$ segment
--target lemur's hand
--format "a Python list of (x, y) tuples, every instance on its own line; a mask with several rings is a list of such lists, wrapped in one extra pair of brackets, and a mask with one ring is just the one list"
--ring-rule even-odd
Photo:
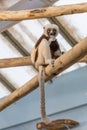
[(54, 66), (55, 59), (51, 59), (51, 64), (53, 68)]
[(52, 65), (53, 68), (54, 66), (55, 59), (47, 59), (45, 62), (45, 64)]
[(52, 65), (53, 68), (54, 66), (55, 59), (49, 59), (49, 65)]

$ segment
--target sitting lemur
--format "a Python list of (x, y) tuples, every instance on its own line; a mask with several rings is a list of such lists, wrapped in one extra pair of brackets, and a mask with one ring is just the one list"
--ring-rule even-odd
[(40, 94), (41, 104), (41, 115), (43, 122), (47, 123), (45, 124), (50, 123), (50, 121), (48, 117), (46, 116), (45, 107), (45, 98), (44, 83), (44, 74), (45, 76), (43, 66), (46, 66), (50, 64), (53, 66), (54, 63), (56, 58), (57, 58), (63, 54), (63, 52), (61, 52), (60, 47), (56, 38), (57, 34), (58, 36), (59, 30), (59, 29), (57, 25), (53, 24), (49, 24), (44, 27), (44, 31), (42, 35), (37, 42), (34, 47), (31, 54), (31, 58), (32, 62), (37, 69), (39, 69), (39, 82), (40, 90), (41, 96)]

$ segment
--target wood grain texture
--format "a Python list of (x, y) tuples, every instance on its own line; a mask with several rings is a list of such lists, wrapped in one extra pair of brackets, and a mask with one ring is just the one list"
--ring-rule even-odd
[(80, 58), (79, 62), (86, 62), (87, 64), (87, 55), (85, 56), (81, 59)]
[(25, 66), (32, 65), (32, 62), (30, 56), (27, 56), (25, 57), (11, 58), (4, 59), (0, 59), (0, 68), (13, 67), (21, 66)]
[[(52, 78), (56, 75), (60, 73), (72, 65), (77, 62), (84, 56), (87, 54), (87, 37), (85, 38), (81, 41), (80, 40), (79, 44), (75, 45), (72, 49), (65, 53), (61, 56), (55, 60), (54, 67), (53, 67), (50, 65), (48, 65), (45, 69), (45, 81), (47, 81)], [(4, 99), (0, 101), (0, 111), (1, 111), (13, 103), (17, 101), (26, 95), (30, 93), (37, 88), (39, 84), (38, 81), (38, 75), (36, 75), (36, 76), (22, 86), (16, 90), (14, 92)]]
[(0, 20), (10, 20), (17, 21), (29, 19), (33, 19), (44, 18), (56, 16), (60, 16), (69, 14), (82, 13), (87, 12), (87, 3), (82, 3), (80, 4), (74, 4), (68, 5), (58, 6), (48, 7), (40, 8), (29, 10), (12, 11), (0, 11)]
[[(0, 59), (0, 68), (5, 68), (12, 67), (23, 66), (27, 66), (32, 65), (31, 57), (29, 56), (24, 57), (12, 58)], [(79, 62), (85, 62), (86, 64), (87, 60), (87, 55), (85, 56), (78, 61)]]
[(56, 120), (51, 122), (48, 124), (46, 124), (42, 122), (37, 123), (36, 127), (37, 127), (38, 130), (44, 130), (42, 129), (51, 130), (68, 130), (68, 128), (73, 128), (79, 125), (80, 124), (76, 121), (69, 119), (59, 119), (61, 120)]

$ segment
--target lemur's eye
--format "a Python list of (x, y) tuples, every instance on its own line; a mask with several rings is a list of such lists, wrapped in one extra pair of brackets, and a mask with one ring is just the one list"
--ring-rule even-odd
[(53, 34), (56, 35), (57, 31), (56, 29), (53, 29)]
[(56, 29), (53, 29), (53, 32), (56, 33)]
[(47, 30), (48, 34), (51, 30), (49, 27)]

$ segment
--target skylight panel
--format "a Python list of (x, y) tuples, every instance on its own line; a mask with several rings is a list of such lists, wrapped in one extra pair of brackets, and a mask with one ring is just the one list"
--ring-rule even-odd
[[(87, 25), (86, 27), (87, 21), (87, 13), (81, 13), (77, 14), (65, 15), (64, 16), (56, 17), (60, 19), (60, 21), (63, 20), (66, 24), (67, 26), (64, 27), (69, 30), (70, 33), (70, 30), (73, 31), (73, 35), (72, 32), (71, 31), (71, 36), (72, 34), (74, 38), (76, 38), (77, 41), (79, 41), (83, 38), (87, 36)], [(61, 0), (57, 2), (56, 1), (54, 5), (57, 6), (63, 5), (74, 4), (83, 3), (87, 2), (87, 0), (74, 0), (76, 1), (70, 0), (65, 1), (67, 0)]]
[(7, 89), (6, 88), (0, 81), (0, 98), (5, 97), (3, 96), (8, 96), (10, 93), (11, 92)]
[(83, 14), (78, 14), (70, 15), (62, 17), (65, 21), (66, 23), (67, 21), (67, 26), (72, 29), (70, 30), (73, 30), (73, 34), (76, 35), (81, 39), (87, 36), (87, 25), (86, 27), (87, 21), (87, 13), (81, 13)]
[(9, 58), (21, 56), (21, 54), (11, 45), (7, 39), (5, 39), (1, 34), (0, 36), (0, 59), (5, 58)]
[[(65, 40), (61, 34), (60, 33), (57, 37), (57, 39), (59, 43), (60, 47), (62, 51), (66, 52), (72, 48), (70, 44)], [(69, 72), (84, 66), (87, 64), (84, 63), (77, 63), (73, 65), (61, 73), (60, 75), (64, 73)]]
[(67, 51), (72, 48), (70, 44), (65, 40), (61, 34), (60, 33), (57, 37), (58, 41), (60, 45), (61, 50), (66, 52)]
[(37, 21), (39, 20), (25, 20), (24, 22), (23, 20), (24, 26), (25, 24), (28, 28), (33, 34), (34, 35), (38, 38), (39, 38), (43, 31), (42, 25)]
[(64, 0), (58, 0), (57, 3), (56, 1), (54, 5), (59, 6), (57, 5), (62, 5), (75, 4), (87, 2), (87, 0), (66, 0), (68, 1)]
[(16, 25), (9, 29), (9, 31), (14, 37), (14, 39), (15, 37), (17, 41), (29, 52), (30, 52), (34, 43), (33, 42), (29, 36), (24, 32), (24, 29), (23, 31), (19, 24)]
[(28, 81), (34, 77), (37, 73), (38, 72), (34, 69), (33, 68), (33, 67), (28, 66), (30, 67), (24, 66), (26, 67), (16, 67), (12, 68), (14, 67), (9, 68), (1, 69), (2, 74), (7, 77), (12, 84), (17, 88), (22, 86), (23, 85)]
[[(49, 21), (45, 19), (44, 18), (41, 22), (41, 19), (37, 20), (26, 20), (19, 23), (14, 26), (8, 30), (15, 38), (15, 39), (19, 41), (19, 45), (20, 44), (30, 53), (32, 49), (38, 38), (42, 35), (43, 31), (43, 26), (44, 26), (49, 23)], [(1, 69), (1, 73), (8, 78), (9, 81), (17, 88), (22, 86), (27, 82), (33, 78), (37, 73), (36, 69), (35, 69), (31, 66), (26, 66), (24, 67), (17, 67), (5, 68)], [(3, 51), (1, 52), (3, 56), (3, 59), (5, 56), (5, 58), (9, 57), (13, 58), (11, 57), (17, 57), (15, 56), (19, 57), (22, 56), (3, 36), (0, 37), (0, 38), (2, 46), (1, 50), (6, 49), (6, 50), (3, 55)], [(65, 40), (61, 34), (60, 33), (57, 37), (58, 41), (60, 45), (61, 50), (65, 52), (69, 50), (70, 48), (71, 50), (71, 47), (67, 41)], [(78, 64), (76, 64), (74, 65), (67, 70), (63, 72), (65, 73), (80, 67), (80, 65)], [(27, 30), (24, 29), (28, 28), (27, 29)], [(29, 29), (29, 34), (28, 32)], [(3, 47), (4, 46), (6, 47)], [(7, 54), (9, 55), (6, 55)]]
[[(0, 71), (4, 76), (8, 78), (11, 83), (17, 88), (17, 87), (21, 87), (22, 85), (28, 81), (34, 76), (36, 75), (36, 70), (33, 69), (33, 67), (29, 66), (30, 67), (26, 66), (24, 67), (12, 67), (0, 69)], [(6, 38), (1, 35), (0, 36), (0, 59), (9, 58), (22, 57), (22, 56), (11, 44)]]
[(31, 51), (36, 42), (41, 35), (42, 35), (43, 31), (43, 26), (44, 26), (49, 23), (49, 21), (45, 19), (41, 20), (42, 19), (38, 20), (25, 20), (17, 24), (9, 29), (8, 30), (20, 43), (30, 54), (31, 52)]

